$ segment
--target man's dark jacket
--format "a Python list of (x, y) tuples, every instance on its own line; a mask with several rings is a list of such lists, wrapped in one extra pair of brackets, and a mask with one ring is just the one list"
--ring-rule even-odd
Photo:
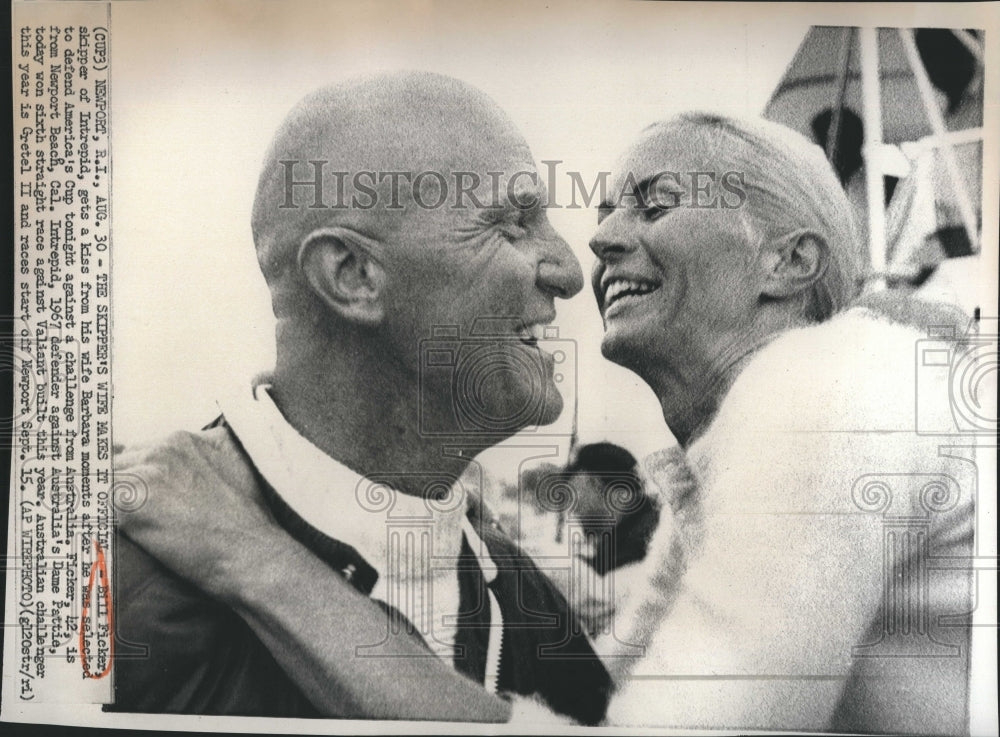
[[(123, 534), (117, 534), (112, 588), (115, 604), (115, 711), (287, 717), (347, 716), (319, 713), (237, 613), (171, 572)], [(602, 721), (611, 691), (610, 677), (567, 609), (566, 599), (488, 514), (481, 503), (472, 502), (467, 515), (498, 567), (498, 576), (487, 585), (472, 551), (465, 542), (459, 558), (460, 607), (455, 665), (457, 669), (479, 682), (484, 683), (490, 617), (486, 585), (491, 588), (499, 602), (504, 623), (498, 683), (500, 692), (539, 696), (554, 710), (589, 725)], [(378, 575), (352, 547), (326, 536), (302, 520), (255, 471), (258, 484), (280, 525), (337, 572), (352, 571), (349, 582), (368, 596)], [(249, 468), (253, 465), (230, 429), (230, 438)], [(222, 417), (213, 424), (226, 426)]]

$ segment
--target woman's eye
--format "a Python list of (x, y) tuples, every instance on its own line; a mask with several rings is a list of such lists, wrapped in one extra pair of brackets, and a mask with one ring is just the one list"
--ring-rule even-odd
[(643, 219), (651, 222), (657, 220), (665, 214), (675, 209), (680, 205), (681, 193), (672, 191), (667, 192), (659, 192), (652, 196), (647, 204), (641, 208)]
[(653, 204), (647, 206), (642, 209), (642, 216), (644, 220), (651, 222), (658, 219), (674, 208), (663, 204)]

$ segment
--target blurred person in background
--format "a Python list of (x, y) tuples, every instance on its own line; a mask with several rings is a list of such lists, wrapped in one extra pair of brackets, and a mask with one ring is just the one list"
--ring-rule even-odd
[(569, 477), (568, 482), (576, 492), (577, 498), (568, 515), (582, 529), (587, 541), (586, 562), (600, 575), (640, 561), (645, 557), (649, 541), (659, 521), (660, 507), (656, 499), (646, 493), (639, 475), (638, 462), (630, 452), (620, 446), (606, 442), (580, 446), (564, 471)]

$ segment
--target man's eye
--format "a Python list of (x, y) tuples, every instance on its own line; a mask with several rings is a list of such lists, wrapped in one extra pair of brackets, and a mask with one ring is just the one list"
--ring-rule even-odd
[(515, 242), (523, 238), (526, 233), (526, 229), (524, 227), (512, 225), (505, 225), (499, 229), (499, 233), (502, 238), (511, 243)]

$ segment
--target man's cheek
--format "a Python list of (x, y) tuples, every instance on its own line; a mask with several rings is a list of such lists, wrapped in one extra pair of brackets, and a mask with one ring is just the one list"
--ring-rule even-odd
[(507, 244), (492, 227), (485, 230), (477, 230), (464, 236), (449, 245), (448, 251), (444, 256), (453, 263), (459, 264), (464, 268), (481, 268), (497, 259), (499, 251)]
[(533, 317), (527, 314), (528, 291), (525, 287), (525, 277), (514, 277), (494, 274), (492, 277), (488, 277), (476, 287), (480, 301), (480, 315), (500, 318), (504, 317), (517, 318)]

